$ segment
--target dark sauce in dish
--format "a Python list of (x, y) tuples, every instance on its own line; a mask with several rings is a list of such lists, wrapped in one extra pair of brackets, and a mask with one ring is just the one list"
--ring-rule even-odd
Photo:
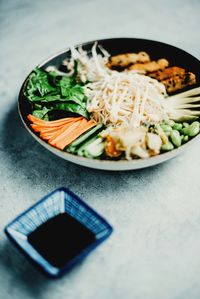
[(61, 268), (67, 264), (67, 262), (76, 256), (84, 249), (88, 246), (95, 241), (95, 234), (86, 227), (68, 214), (62, 213), (48, 220), (37, 228), (31, 233), (28, 236), (28, 240), (33, 247), (51, 264), (56, 267)]

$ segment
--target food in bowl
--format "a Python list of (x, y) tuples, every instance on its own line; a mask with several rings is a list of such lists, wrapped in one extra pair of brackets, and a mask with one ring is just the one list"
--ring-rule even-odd
[(25, 95), (31, 106), (32, 113), (27, 116), (33, 131), (52, 146), (60, 150), (88, 158), (120, 160), (145, 159), (179, 147), (198, 134), (200, 130), (200, 124), (198, 120), (200, 115), (199, 102), (200, 87), (191, 88), (197, 83), (195, 74), (179, 66), (173, 65), (164, 57), (160, 57), (156, 60), (152, 60), (149, 54), (142, 49), (137, 53), (127, 53), (111, 56), (100, 44), (94, 43), (89, 52), (84, 50), (80, 47), (76, 49), (71, 47), (71, 57), (63, 60), (61, 70), (50, 65), (45, 69), (36, 68), (30, 75), (26, 86)]

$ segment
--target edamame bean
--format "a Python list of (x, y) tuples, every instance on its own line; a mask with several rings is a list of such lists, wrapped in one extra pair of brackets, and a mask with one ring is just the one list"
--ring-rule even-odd
[(174, 147), (172, 143), (170, 142), (167, 143), (162, 145), (161, 148), (162, 151), (169, 151), (173, 149), (174, 149)]
[(167, 132), (164, 132), (167, 137), (171, 136), (170, 135), (170, 131), (165, 131)]
[(173, 130), (172, 132), (171, 130), (170, 136), (172, 143), (177, 147), (179, 147), (181, 144), (181, 137), (179, 131), (175, 130)]
[(166, 119), (165, 124), (171, 126), (172, 128), (175, 123), (173, 120), (167, 120)]
[(164, 132), (168, 132), (172, 131), (172, 127), (168, 125), (162, 124), (160, 126), (163, 130)]
[(182, 124), (180, 123), (175, 123), (172, 128), (175, 130), (179, 130), (178, 131), (182, 129)]
[(188, 141), (189, 140), (189, 136), (187, 135), (183, 136), (183, 139), (182, 140), (184, 143)]
[(188, 127), (183, 127), (185, 128), (181, 129), (180, 133), (181, 131), (181, 134), (185, 135), (189, 135), (188, 134), (189, 125)]
[(188, 129), (188, 136), (193, 137), (199, 133), (200, 131), (200, 123), (197, 121), (193, 122), (187, 129)]
[(189, 127), (189, 125), (186, 121), (185, 123), (184, 121), (183, 126), (185, 128)]

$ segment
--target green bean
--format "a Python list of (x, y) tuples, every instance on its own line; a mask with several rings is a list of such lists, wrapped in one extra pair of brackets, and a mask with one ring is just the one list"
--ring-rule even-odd
[(188, 129), (188, 135), (189, 137), (193, 137), (197, 135), (200, 131), (200, 123), (198, 121), (194, 121), (187, 129)]
[(179, 147), (181, 144), (181, 137), (179, 131), (175, 130), (173, 130), (172, 132), (171, 130), (170, 136), (172, 143), (177, 147)]
[(182, 129), (182, 124), (180, 123), (175, 123), (172, 128), (175, 130), (179, 130), (178, 131)]
[(167, 143), (162, 145), (161, 148), (162, 151), (169, 151), (173, 149), (174, 149), (174, 147), (172, 143), (170, 142)]
[(167, 120), (166, 119), (165, 124), (171, 126), (172, 128), (175, 123), (173, 120)]

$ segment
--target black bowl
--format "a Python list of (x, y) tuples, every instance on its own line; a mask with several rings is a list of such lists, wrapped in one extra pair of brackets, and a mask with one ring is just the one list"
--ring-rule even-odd
[[(193, 88), (200, 85), (200, 61), (190, 54), (176, 47), (161, 42), (143, 39), (133, 38), (113, 38), (111, 39), (106, 39), (98, 40), (98, 43), (104, 47), (111, 55), (121, 54), (121, 53), (145, 51), (149, 54), (152, 60), (161, 58), (165, 58), (169, 61), (171, 66), (177, 66), (185, 68), (188, 71), (192, 72), (196, 75), (197, 81), (196, 86), (191, 86)], [(143, 160), (123, 161), (118, 161), (94, 160), (73, 155), (56, 149), (49, 145), (38, 137), (35, 133), (30, 130), (27, 115), (31, 112), (31, 108), (24, 94), (28, 78), (27, 76), (22, 86), (19, 95), (19, 112), (22, 120), (25, 126), (35, 139), (50, 151), (63, 158), (78, 164), (94, 168), (112, 170), (124, 170), (142, 168), (160, 163), (175, 156), (194, 140), (196, 140), (197, 137), (181, 147), (170, 152)], [(70, 57), (70, 51), (69, 48), (51, 57), (40, 64), (39, 65), (40, 68), (44, 69), (49, 66), (55, 66), (60, 68), (64, 59)], [(82, 46), (84, 50), (90, 52), (91, 48), (95, 41), (91, 41), (77, 46), (76, 47)]]

